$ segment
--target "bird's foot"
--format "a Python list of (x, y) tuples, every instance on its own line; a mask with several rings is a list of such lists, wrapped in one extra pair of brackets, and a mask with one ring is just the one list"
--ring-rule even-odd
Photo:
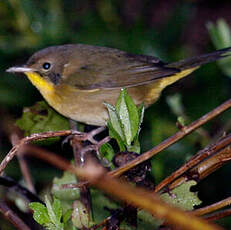
[(94, 137), (105, 130), (107, 128), (103, 126), (98, 128), (97, 128), (87, 133), (85, 132), (81, 132), (74, 130), (72, 131), (72, 135), (69, 137), (67, 138), (73, 138), (74, 135), (79, 141), (89, 141), (91, 144), (96, 145), (100, 142), (96, 140), (95, 141)]

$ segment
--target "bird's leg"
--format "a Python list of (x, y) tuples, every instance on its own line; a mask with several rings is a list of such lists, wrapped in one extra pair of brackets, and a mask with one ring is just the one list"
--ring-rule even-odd
[(87, 140), (93, 144), (96, 144), (97, 146), (98, 142), (98, 141), (95, 140), (94, 137), (95, 136), (100, 133), (104, 131), (106, 128), (107, 127), (101, 126), (103, 127), (99, 127), (87, 133), (85, 133), (86, 136), (85, 137), (86, 139), (84, 140)]
[[(95, 136), (106, 130), (106, 127), (104, 126), (99, 127), (89, 132), (80, 132), (77, 127), (76, 124), (76, 122), (72, 120), (70, 120), (70, 126), (72, 133), (71, 131), (72, 134), (65, 138), (63, 142), (62, 143), (64, 144), (68, 142), (72, 143), (73, 139), (75, 139), (76, 146), (79, 146), (80, 151), (78, 159), (79, 163), (85, 161), (85, 156), (86, 152), (93, 151), (95, 151), (96, 155), (97, 155), (98, 159), (102, 160), (102, 158), (99, 152), (100, 147), (105, 143), (109, 142), (110, 141), (110, 137), (108, 136), (98, 141), (95, 138)], [(83, 144), (82, 142), (84, 142), (87, 141), (91, 143), (87, 145), (86, 144), (86, 143)], [(79, 143), (77, 145), (77, 139)], [(81, 147), (80, 148), (80, 144), (81, 142)]]

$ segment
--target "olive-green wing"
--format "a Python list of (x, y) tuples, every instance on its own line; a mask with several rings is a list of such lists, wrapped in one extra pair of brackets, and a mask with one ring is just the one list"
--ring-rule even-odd
[(158, 59), (154, 57), (143, 55), (132, 55), (125, 52), (114, 49), (105, 48), (107, 49), (103, 50), (101, 46), (100, 50), (89, 55), (89, 49), (87, 55), (82, 54), (81, 58), (85, 57), (84, 64), (76, 67), (76, 69), (65, 78), (64, 83), (69, 85), (74, 86), (78, 89), (84, 90), (103, 89), (112, 89), (116, 88), (129, 87), (146, 84), (155, 80), (161, 78), (172, 75), (179, 72), (179, 69), (170, 67), (166, 67), (166, 64), (162, 62)]

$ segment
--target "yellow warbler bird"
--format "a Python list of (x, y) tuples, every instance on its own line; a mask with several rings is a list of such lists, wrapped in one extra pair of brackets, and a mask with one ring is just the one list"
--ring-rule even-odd
[(231, 49), (231, 47), (213, 52), (172, 63), (166, 63), (153, 56), (131, 54), (117, 49), (80, 44), (69, 44), (65, 45), (48, 47), (33, 54), (26, 64), (20, 67), (12, 67), (7, 70), (9, 72), (24, 72), (29, 79), (38, 89), (49, 104), (60, 113), (65, 116), (74, 120), (88, 124), (100, 126), (105, 125), (108, 118), (108, 114), (103, 102), (114, 104), (120, 93), (120, 88), (126, 88), (131, 97), (137, 105), (144, 102), (146, 107), (154, 103), (159, 97), (161, 92), (164, 88), (191, 73), (201, 65), (228, 56)]

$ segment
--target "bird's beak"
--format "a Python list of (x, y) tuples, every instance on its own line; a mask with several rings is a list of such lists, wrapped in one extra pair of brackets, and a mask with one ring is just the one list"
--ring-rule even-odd
[(35, 72), (35, 69), (22, 66), (20, 67), (18, 67), (14, 66), (16, 67), (11, 67), (6, 70), (6, 72), (13, 73), (20, 73), (31, 72)]

